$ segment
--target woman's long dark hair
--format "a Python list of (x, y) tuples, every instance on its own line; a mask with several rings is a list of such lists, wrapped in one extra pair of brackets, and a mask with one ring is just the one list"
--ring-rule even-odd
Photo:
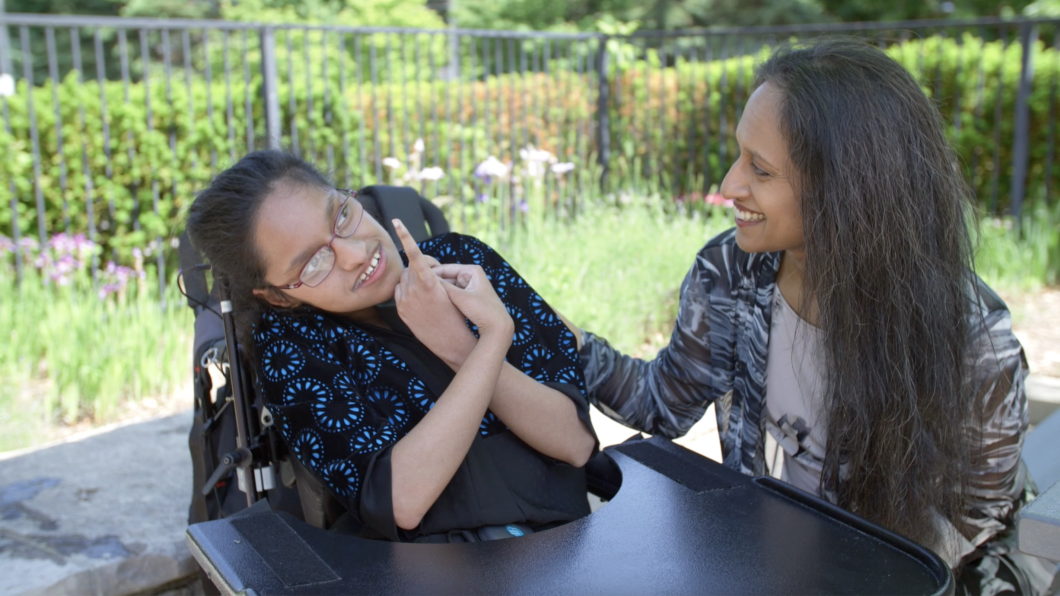
[(911, 74), (877, 48), (855, 40), (830, 39), (779, 50), (756, 69), (757, 84), (768, 82), (781, 90), (781, 126), (790, 146), (794, 188), (801, 201), (806, 257), (805, 286), (807, 305), (816, 301), (823, 341), (827, 443), (821, 490), (835, 495), (839, 505), (915, 540), (934, 545), (941, 538), (931, 516), (936, 511), (961, 529), (972, 449), (966, 431), (973, 417), (968, 350), (973, 286), (971, 241), (967, 226), (970, 192), (959, 171), (957, 159), (945, 137), (941, 116)]
[(256, 247), (253, 235), (260, 207), (266, 198), (283, 184), (331, 189), (331, 183), (314, 167), (297, 156), (280, 150), (264, 150), (250, 153), (214, 178), (209, 187), (198, 194), (189, 211), (186, 226), (192, 244), (202, 252), (211, 265), (215, 277), (224, 276), (228, 280), (233, 304), (239, 341), (247, 351), (253, 351), (252, 331), (262, 311), (273, 307), (263, 299), (255, 296), (252, 290), (269, 287), (265, 279), (264, 265)]

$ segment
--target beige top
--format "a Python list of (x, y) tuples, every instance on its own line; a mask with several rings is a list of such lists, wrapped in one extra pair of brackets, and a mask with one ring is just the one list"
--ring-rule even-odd
[(799, 317), (780, 292), (779, 285), (774, 289), (771, 327), (769, 337), (766, 382), (766, 410), (765, 423), (768, 434), (766, 448), (766, 461), (772, 475), (811, 494), (818, 495), (825, 454), (826, 426), (822, 404), (823, 372), (820, 362), (820, 330)]

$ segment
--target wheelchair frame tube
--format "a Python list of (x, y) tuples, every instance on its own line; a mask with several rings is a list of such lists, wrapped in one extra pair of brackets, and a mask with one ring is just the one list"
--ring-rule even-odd
[[(249, 428), (247, 416), (247, 405), (244, 398), (242, 373), (236, 337), (232, 303), (227, 279), (222, 277), (219, 284), (221, 309), (229, 360), (229, 370), (231, 378), (236, 427), (236, 442), (239, 449), (249, 449)], [(257, 487), (253, 473), (246, 473), (252, 469), (253, 455), (249, 461), (240, 465), (237, 474), (242, 472), (244, 477), (244, 484), (248, 507), (255, 503), (257, 495)]]

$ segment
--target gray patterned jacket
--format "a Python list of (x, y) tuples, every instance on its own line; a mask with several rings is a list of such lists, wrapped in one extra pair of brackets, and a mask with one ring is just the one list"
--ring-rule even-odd
[[(725, 465), (748, 475), (765, 474), (763, 428), (768, 344), (772, 302), (780, 253), (747, 254), (736, 246), (734, 229), (716, 236), (700, 251), (682, 285), (679, 312), (670, 342), (653, 361), (638, 360), (618, 353), (601, 338), (583, 331), (582, 359), (590, 400), (605, 414), (635, 429), (672, 438), (682, 436), (714, 403)], [(979, 309), (972, 326), (978, 356), (974, 369), (982, 405), (983, 426), (972, 430), (982, 436), (983, 456), (976, 461), (970, 509), (965, 519), (976, 535), (959, 536), (954, 528), (951, 542), (939, 552), (952, 562), (1011, 527), (1013, 514), (1034, 489), (1019, 456), (1029, 417), (1023, 383), (1027, 373), (1022, 348), (1012, 332), (1008, 307), (984, 284), (980, 283)]]

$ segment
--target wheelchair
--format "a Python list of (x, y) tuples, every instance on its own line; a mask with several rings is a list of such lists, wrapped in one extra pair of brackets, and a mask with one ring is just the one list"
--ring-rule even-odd
[[(588, 491), (609, 504), (586, 517), (546, 531), (517, 538), (460, 544), (415, 544), (368, 540), (334, 531), (345, 509), (288, 451), (261, 396), (255, 394), (251, 368), (239, 352), (223, 277), (208, 284), (207, 267), (184, 233), (180, 244), (181, 286), (195, 312), (194, 371), (195, 409), (188, 443), (193, 461), (193, 498), (189, 513), (188, 545), (205, 574), (204, 588), (227, 594), (283, 594), (530, 593), (534, 594), (719, 593), (949, 594), (955, 589), (949, 567), (936, 554), (827, 502), (770, 478), (750, 478), (661, 438), (634, 438), (596, 454), (586, 466)], [(441, 211), (410, 188), (370, 186), (357, 195), (400, 245), (390, 219), (401, 218), (417, 243), (450, 230)], [(225, 380), (215, 388), (211, 368)]]

